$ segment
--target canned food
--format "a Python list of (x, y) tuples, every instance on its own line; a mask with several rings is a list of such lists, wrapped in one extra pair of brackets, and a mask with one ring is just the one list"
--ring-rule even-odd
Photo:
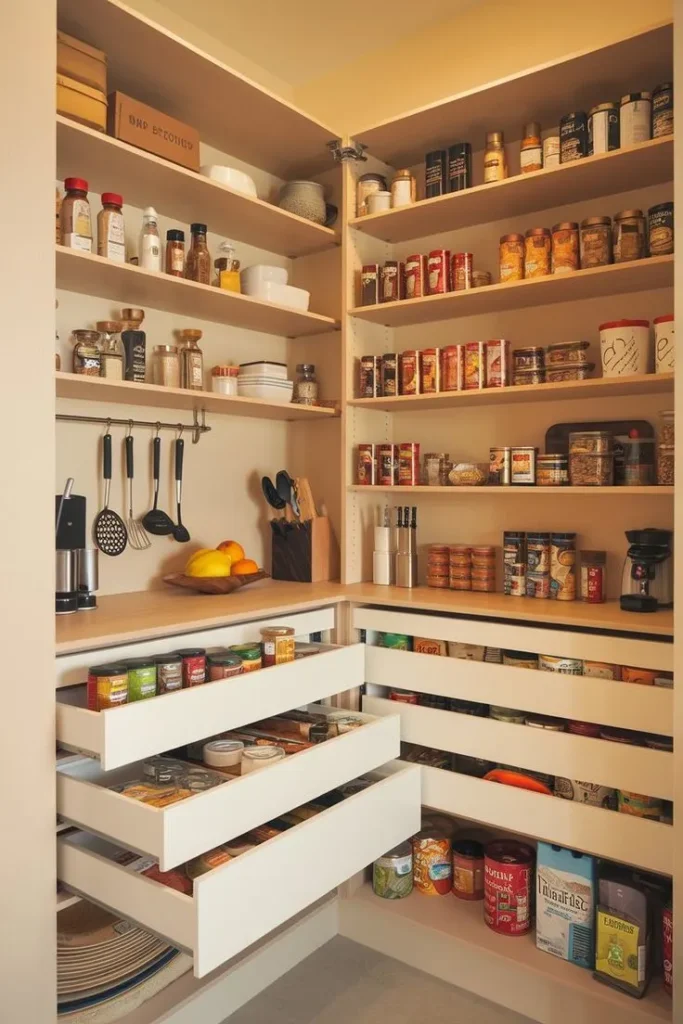
[(547, 228), (529, 228), (525, 235), (525, 261), (524, 274), (525, 278), (536, 278), (551, 275), (551, 234)]
[(285, 663), (295, 660), (295, 631), (293, 627), (277, 626), (261, 627), (263, 658), (263, 667)]
[(381, 394), (380, 383), (380, 360), (378, 356), (370, 355), (366, 355), (361, 358), (360, 363), (360, 374), (359, 397), (364, 398), (372, 398), (377, 397)]
[(560, 119), (560, 160), (562, 164), (574, 161), (588, 156), (588, 119), (585, 112), (571, 112)]
[(365, 306), (378, 304), (380, 300), (380, 268), (379, 264), (368, 264), (362, 266), (361, 275), (361, 305)]
[(526, 652), (507, 650), (503, 650), (503, 664), (510, 667), (533, 669), (538, 669), (538, 662), (539, 658), (538, 654), (531, 652)]
[(575, 571), (576, 549), (576, 533), (571, 533), (551, 534), (550, 593), (551, 598), (560, 601), (576, 600), (576, 575)]
[(412, 840), (414, 885), (418, 892), (428, 896), (447, 895), (452, 889), (452, 852), (450, 840), (441, 832), (435, 829), (425, 829), (417, 833)]
[(511, 380), (511, 342), (501, 339), (487, 341), (485, 345), (485, 386), (488, 388), (508, 386)]
[(380, 302), (383, 303), (397, 301), (404, 298), (404, 267), (402, 262), (393, 261), (386, 261), (380, 272)]
[(400, 486), (411, 486), (418, 485), (420, 481), (420, 445), (417, 443), (402, 443), (398, 445), (398, 481)]
[(550, 596), (550, 578), (549, 573), (534, 573), (527, 571), (526, 576), (526, 587), (525, 594), (527, 597), (539, 599), (548, 599)]
[(357, 484), (367, 486), (376, 484), (376, 468), (375, 445), (371, 443), (359, 444), (357, 448)]
[(472, 273), (473, 275), (473, 253), (455, 253), (452, 258), (452, 271), (451, 276), (453, 291), (470, 290), (473, 286)]
[(525, 725), (525, 712), (520, 710), (501, 706), (491, 705), (489, 714), (491, 719), (509, 724), (514, 724)]
[(242, 661), (243, 671), (247, 672), (259, 670), (262, 666), (262, 652), (260, 643), (246, 643), (238, 645), (232, 645), (229, 649), (240, 657)]
[(157, 691), (157, 677), (155, 660), (146, 658), (128, 659), (124, 662), (128, 671), (128, 703), (156, 696)]
[(243, 665), (242, 660), (236, 653), (225, 653), (209, 655), (207, 661), (208, 680), (211, 681), (227, 678), (243, 673)]
[(485, 287), (491, 285), (492, 282), (491, 277), (491, 273), (487, 271), (474, 270), (472, 273), (472, 280), (473, 288)]
[(405, 298), (408, 299), (423, 297), (426, 293), (426, 280), (427, 266), (425, 256), (421, 254), (412, 254), (407, 257), (405, 261)]
[(672, 83), (665, 83), (656, 87), (652, 95), (651, 122), (651, 135), (653, 139), (673, 134), (674, 108), (674, 96)]
[(534, 852), (528, 845), (512, 841), (497, 841), (488, 844), (485, 849), (484, 880), (484, 918), (487, 925), (497, 933), (507, 935), (522, 935), (530, 932), (532, 921), (531, 907)]
[[(568, 721), (568, 732), (575, 735), (581, 735), (592, 738), (600, 738), (601, 734), (602, 726), (596, 723), (590, 723), (579, 721)], [(584, 667), (584, 675), (586, 674)]]
[(182, 688), (182, 659), (180, 655), (168, 654), (155, 657), (157, 673), (157, 694), (162, 694), (175, 691)]
[(510, 483), (513, 485), (534, 485), (536, 480), (536, 460), (537, 450), (535, 447), (524, 446), (520, 447), (512, 447), (510, 458)]
[(648, 235), (649, 251), (651, 256), (667, 255), (674, 253), (674, 202), (665, 202), (652, 207), (648, 211)]
[(406, 350), (400, 354), (400, 395), (415, 395), (420, 393), (420, 354), (419, 350)]
[(474, 840), (465, 838), (454, 840), (452, 845), (453, 865), (453, 871), (452, 892), (457, 898), (472, 901), (482, 900), (484, 896), (484, 849), (482, 844)]
[(379, 858), (373, 864), (373, 890), (376, 896), (386, 899), (402, 899), (409, 895), (413, 888), (413, 853), (411, 843), (407, 841), (402, 843)]
[(611, 788), (597, 785), (592, 783), (555, 777), (554, 796), (596, 807), (600, 807), (611, 810), (617, 810), (617, 791)]
[(381, 359), (380, 380), (381, 388), (381, 392), (384, 397), (393, 397), (398, 395), (398, 353), (385, 353)]
[(420, 351), (420, 393), (425, 394), (438, 393), (441, 389), (440, 371), (441, 365), (440, 356), (440, 352), (438, 348), (431, 348)]
[(526, 726), (554, 732), (564, 732), (566, 729), (566, 723), (561, 719), (555, 717), (539, 715), (527, 715), (525, 719)]
[(285, 759), (285, 752), (283, 748), (276, 745), (256, 745), (254, 746), (248, 746), (244, 748), (241, 761), (241, 772), (243, 775), (275, 764)]
[(673, 912), (672, 907), (669, 903), (662, 911), (662, 950), (664, 982), (664, 987), (667, 993), (671, 995), (673, 992)]
[(558, 167), (560, 163), (560, 136), (558, 134), (546, 137), (543, 141), (543, 168), (548, 169)]
[(631, 792), (617, 790), (618, 806), (618, 812), (649, 819), (657, 820), (661, 817), (663, 808), (661, 799)]
[(580, 659), (566, 658), (548, 655), (539, 655), (539, 669), (542, 671), (557, 672), (562, 674), (577, 675), (583, 675), (583, 661)]
[(545, 351), (543, 347), (539, 346), (530, 346), (516, 349), (513, 351), (513, 364), (514, 372), (529, 370), (542, 370), (545, 366)]
[(427, 280), (428, 294), (432, 295), (446, 293), (452, 289), (451, 280), (451, 255), (449, 250), (440, 249), (429, 252), (427, 260)]
[(620, 142), (622, 148), (631, 147), (651, 138), (651, 127), (652, 95), (648, 92), (636, 92), (621, 96), (620, 113)]
[(513, 233), (501, 236), (499, 244), (499, 267), (501, 283), (522, 280), (524, 276), (525, 240), (523, 234)]
[(464, 345), (452, 345), (441, 349), (441, 385), (443, 391), (455, 391), (464, 389)]
[(568, 484), (568, 455), (538, 454), (537, 459), (536, 482), (537, 486), (562, 486)]
[(649, 685), (654, 685), (659, 675), (658, 671), (649, 670), (635, 667), (625, 666), (621, 666), (621, 680), (625, 682)]
[(111, 663), (92, 667), (88, 670), (87, 689), (87, 706), (89, 711), (99, 711), (127, 703), (128, 699), (128, 669), (125, 663)]
[(463, 345), (464, 353), (464, 390), (477, 390), (482, 389), (485, 385), (485, 347), (483, 342), (470, 342)]
[(376, 445), (377, 456), (376, 461), (376, 471), (377, 481), (379, 485), (389, 487), (396, 485), (398, 482), (398, 464), (396, 446), (391, 443)]
[(594, 106), (589, 112), (588, 123), (588, 149), (589, 155), (603, 154), (620, 148), (620, 110), (618, 104), (611, 101)]

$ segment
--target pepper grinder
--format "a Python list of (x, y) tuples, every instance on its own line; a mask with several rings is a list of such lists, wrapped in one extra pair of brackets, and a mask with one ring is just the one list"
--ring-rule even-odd
[(412, 507), (412, 519), (408, 507), (403, 507), (403, 511), (399, 505), (397, 512), (397, 550), (395, 558), (395, 578), (397, 586), (411, 588), (417, 585), (417, 531), (416, 506)]

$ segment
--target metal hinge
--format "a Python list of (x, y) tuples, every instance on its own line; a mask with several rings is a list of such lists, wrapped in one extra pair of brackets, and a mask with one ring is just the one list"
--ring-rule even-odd
[(340, 139), (336, 139), (331, 141), (327, 144), (333, 156), (335, 162), (343, 162), (352, 160), (361, 161), (366, 161), (367, 157), (363, 154), (368, 147), (360, 142), (353, 145), (342, 145)]

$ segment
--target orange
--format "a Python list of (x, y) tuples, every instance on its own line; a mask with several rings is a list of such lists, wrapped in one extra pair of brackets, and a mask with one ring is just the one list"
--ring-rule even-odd
[(245, 558), (245, 552), (242, 546), (238, 542), (231, 540), (221, 542), (216, 549), (231, 557), (233, 564)]
[(232, 573), (240, 575), (248, 575), (253, 574), (259, 571), (256, 562), (251, 559), (244, 558), (239, 561), (232, 563)]

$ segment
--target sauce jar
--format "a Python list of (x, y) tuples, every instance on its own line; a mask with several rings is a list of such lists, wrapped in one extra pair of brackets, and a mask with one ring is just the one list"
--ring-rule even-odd
[(605, 574), (606, 558), (606, 552), (595, 550), (582, 550), (581, 555), (580, 584), (580, 597), (582, 601), (589, 603), (604, 603), (606, 599), (606, 578)]
[(157, 673), (157, 693), (162, 694), (175, 691), (182, 688), (182, 657), (178, 654), (169, 654), (165, 655), (160, 655), (155, 658)]
[(113, 663), (91, 667), (88, 671), (87, 688), (87, 706), (89, 711), (99, 711), (127, 703), (128, 699), (128, 670), (126, 665), (122, 663)]
[(610, 216), (585, 218), (581, 223), (580, 234), (580, 262), (583, 269), (599, 266), (608, 265), (612, 260), (612, 224)]
[(647, 255), (645, 220), (642, 210), (638, 209), (629, 209), (617, 213), (614, 218), (613, 231), (613, 253), (614, 263), (619, 263), (642, 259)]
[(551, 271), (551, 232), (546, 228), (529, 228), (525, 235), (525, 255), (524, 274), (525, 278), (536, 278), (549, 275)]
[(262, 660), (263, 667), (267, 667), (293, 661), (295, 656), (295, 628), (283, 626), (269, 626), (261, 629), (263, 655)]
[(243, 644), (230, 646), (230, 651), (236, 653), (241, 658), (243, 665), (243, 671), (246, 672), (258, 670), (262, 668), (262, 652), (260, 643), (247, 643)]
[(580, 269), (579, 242), (579, 225), (575, 222), (560, 222), (552, 227), (552, 270), (555, 275), (574, 271)]
[(523, 234), (513, 233), (501, 236), (499, 244), (499, 270), (501, 283), (511, 281), (523, 280), (524, 275), (525, 240)]
[(453, 866), (452, 892), (457, 898), (471, 901), (484, 900), (484, 849), (482, 844), (474, 840), (465, 838), (461, 839), (456, 838), (452, 843)]
[(244, 673), (242, 660), (237, 654), (228, 652), (220, 652), (208, 656), (206, 665), (207, 669), (208, 680), (211, 681), (227, 678)]
[(177, 650), (179, 651), (173, 652), (182, 658), (182, 682), (183, 688), (186, 688), (202, 684), (206, 681), (206, 649), (194, 648)]

